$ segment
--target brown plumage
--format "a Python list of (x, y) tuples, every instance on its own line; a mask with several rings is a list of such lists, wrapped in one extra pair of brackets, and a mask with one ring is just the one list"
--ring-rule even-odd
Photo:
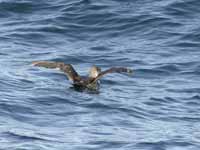
[(121, 67), (114, 67), (107, 70), (101, 72), (101, 70), (99, 67), (93, 66), (91, 68), (89, 72), (89, 76), (87, 77), (80, 76), (75, 70), (71, 64), (64, 64), (63, 62), (59, 62), (41, 61), (36, 61), (32, 63), (35, 66), (43, 67), (48, 68), (58, 68), (66, 74), (69, 79), (70, 80), (72, 81), (74, 86), (76, 87), (80, 87), (89, 89), (93, 90), (97, 90), (99, 86), (98, 85), (98, 80), (104, 76), (105, 75), (109, 73), (132, 73), (132, 70), (127, 68)]

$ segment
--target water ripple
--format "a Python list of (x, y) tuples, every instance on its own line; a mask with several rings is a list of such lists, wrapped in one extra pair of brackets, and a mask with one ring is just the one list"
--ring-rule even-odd
[[(107, 1), (79, 0), (36, 1), (28, 0), (19, 1), (3, 0), (0, 3), (0, 28), (0, 98), (0, 149), (90, 149), (156, 149), (165, 150), (184, 149), (195, 150), (200, 148), (199, 139), (199, 119), (200, 109), (199, 105), (200, 79), (199, 43), (200, 35), (199, 24), (200, 20), (199, 13), (199, 1), (195, 0), (178, 1), (174, 0), (164, 1), (154, 1), (150, 0), (138, 1), (124, 0), (126, 1), (114, 0)], [(106, 75), (101, 81), (101, 86), (99, 92), (75, 91), (66, 75), (54, 70), (31, 66), (31, 62), (37, 60), (60, 61), (72, 64), (79, 74), (87, 75), (90, 67), (95, 64), (105, 70), (114, 66), (131, 67), (134, 71), (132, 77), (124, 74), (114, 74)]]

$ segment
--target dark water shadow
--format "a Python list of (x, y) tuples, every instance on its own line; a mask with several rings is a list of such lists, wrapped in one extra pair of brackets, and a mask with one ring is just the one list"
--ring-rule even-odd
[(92, 90), (85, 88), (76, 86), (73, 86), (69, 87), (69, 88), (77, 92), (83, 93), (94, 94), (100, 94), (100, 91), (98, 90)]

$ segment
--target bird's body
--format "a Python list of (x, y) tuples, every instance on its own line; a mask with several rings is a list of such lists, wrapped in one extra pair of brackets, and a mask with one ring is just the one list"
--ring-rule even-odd
[(82, 89), (80, 90), (85, 89), (87, 89), (85, 88), (92, 90), (98, 90), (100, 85), (99, 82), (100, 81), (97, 81), (93, 82), (94, 78), (93, 78), (86, 76), (80, 76), (80, 80), (76, 81), (73, 82), (73, 87), (74, 85), (75, 89)]
[(36, 66), (48, 68), (58, 68), (66, 74), (69, 80), (70, 80), (73, 82), (73, 86), (76, 88), (82, 89), (97, 90), (99, 89), (99, 79), (103, 76), (108, 73), (124, 73), (122, 72), (128, 73), (132, 73), (132, 70), (127, 68), (119, 67), (114, 67), (104, 71), (100, 71), (102, 70), (98, 67), (94, 66), (91, 67), (89, 74), (89, 76), (80, 76), (75, 70), (72, 66), (71, 64), (65, 64), (61, 62), (40, 61), (39, 61), (36, 61), (32, 63), (35, 67)]

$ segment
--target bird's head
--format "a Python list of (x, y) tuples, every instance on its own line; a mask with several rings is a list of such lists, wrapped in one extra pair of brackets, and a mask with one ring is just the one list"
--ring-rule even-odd
[(96, 66), (92, 66), (89, 72), (89, 77), (95, 78), (100, 74), (101, 70), (100, 68)]

